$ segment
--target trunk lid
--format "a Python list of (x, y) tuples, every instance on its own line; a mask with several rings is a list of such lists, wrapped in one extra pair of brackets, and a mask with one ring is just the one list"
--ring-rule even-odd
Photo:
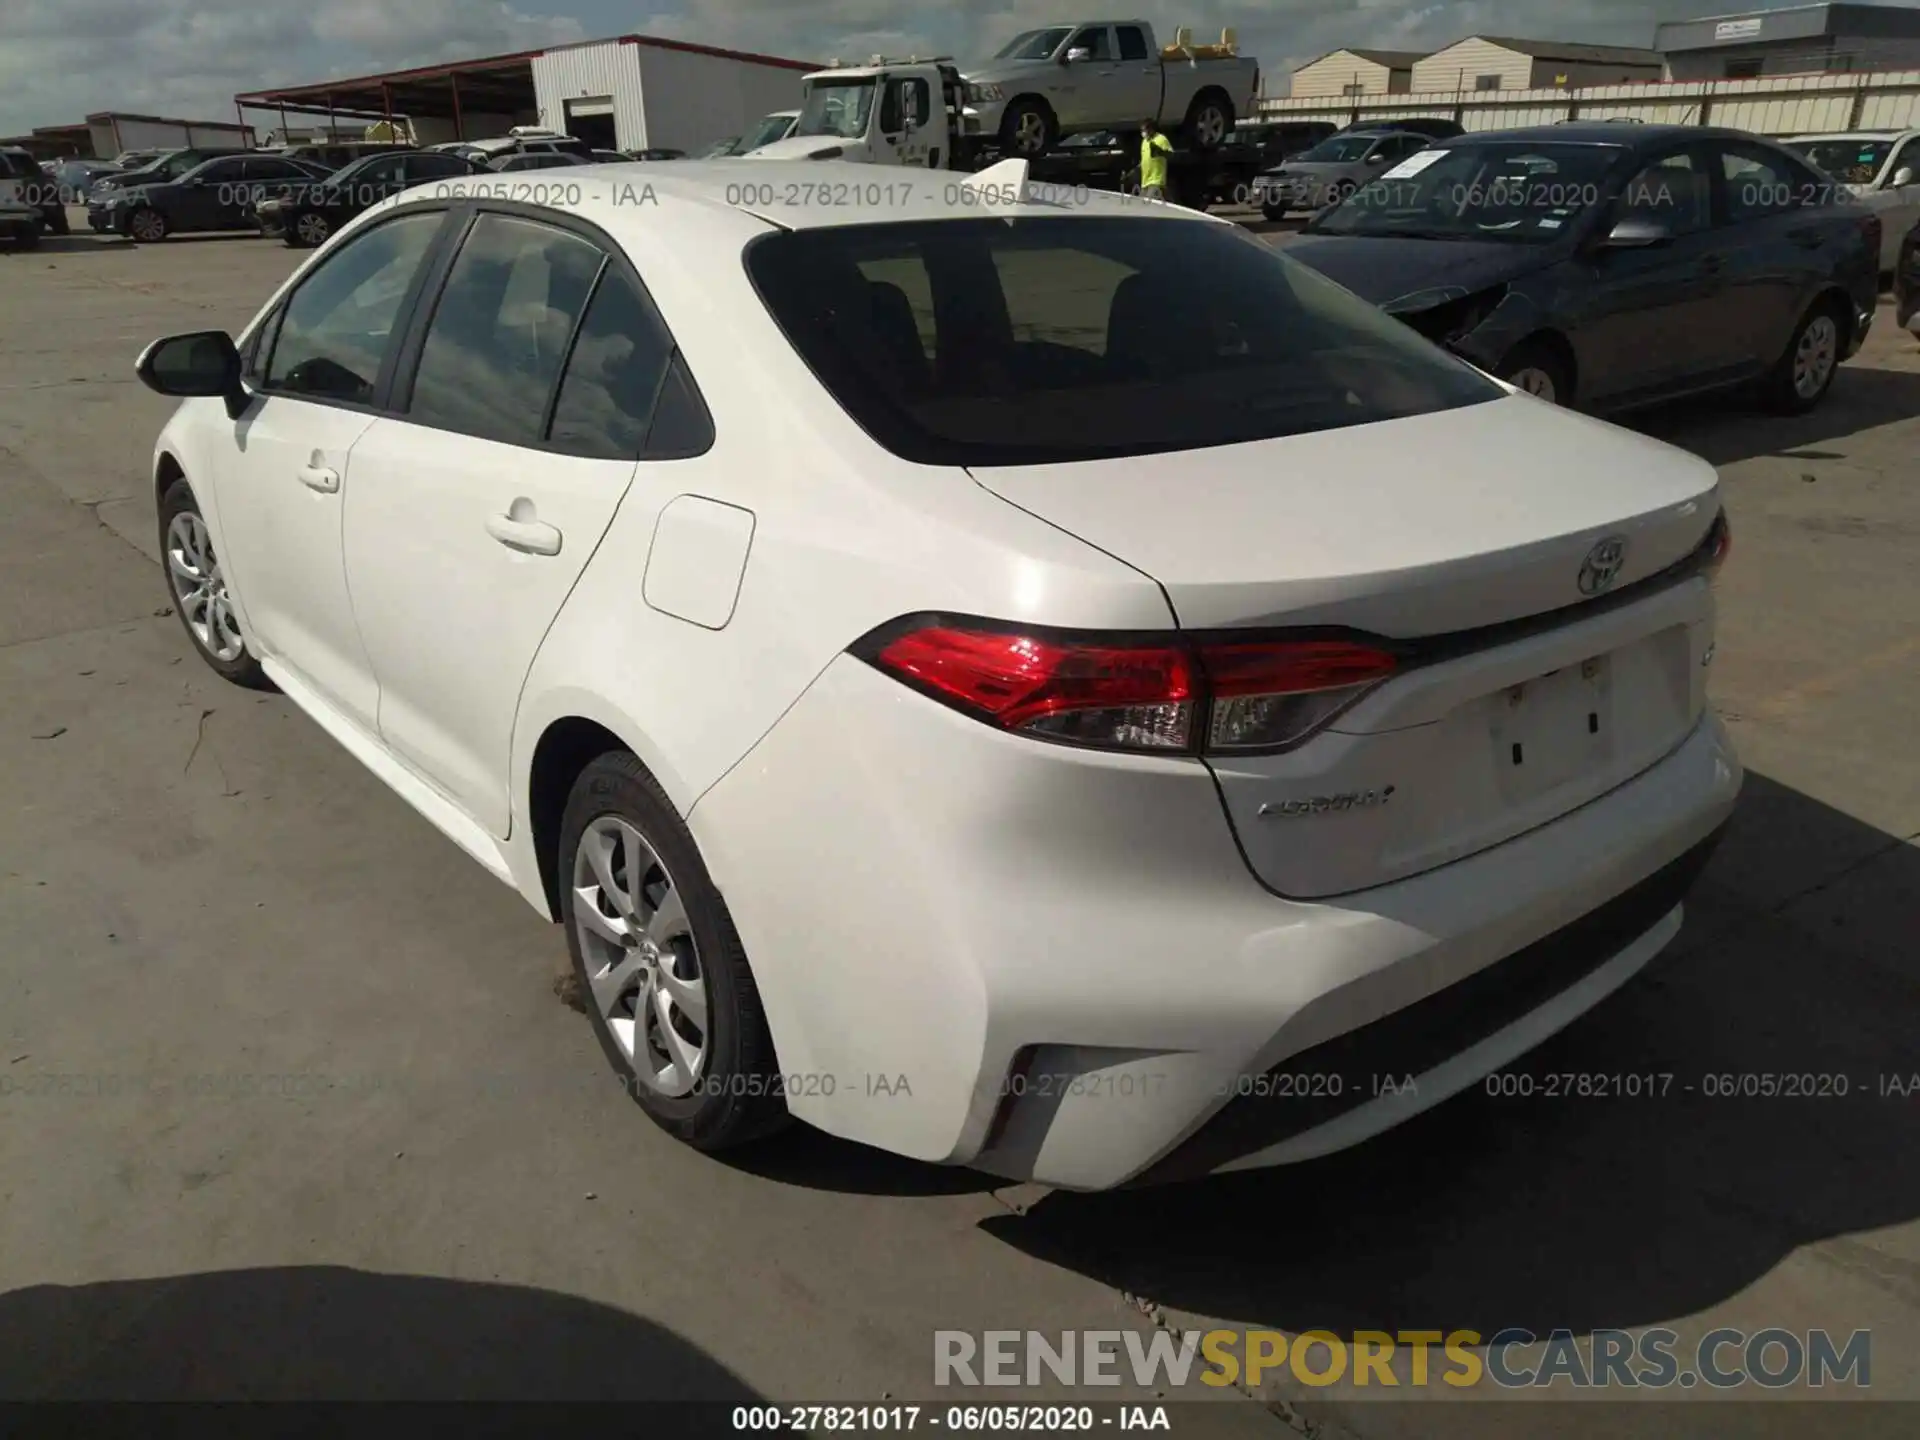
[(1142, 571), (1162, 585), (1182, 629), (1336, 627), (1401, 641), (1447, 642), (1377, 688), (1315, 736), (1286, 753), (1210, 759), (1243, 851), (1263, 883), (1285, 895), (1315, 899), (1384, 884), (1487, 848), (1597, 798), (1668, 754), (1700, 721), (1713, 617), (1705, 584), (1680, 585), (1595, 612), (1581, 579), (1601, 542), (1625, 541), (1607, 594), (1667, 570), (1698, 548), (1719, 508), (1713, 467), (1675, 448), (1522, 396), (1477, 405), (1372, 425), (1198, 451), (1059, 465), (977, 469), (975, 480), (1001, 497)]

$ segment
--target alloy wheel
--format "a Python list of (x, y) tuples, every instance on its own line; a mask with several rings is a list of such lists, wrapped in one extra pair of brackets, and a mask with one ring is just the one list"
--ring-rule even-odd
[(592, 1002), (643, 1086), (672, 1099), (693, 1093), (705, 1074), (710, 1045), (708, 986), (681, 892), (655, 849), (632, 823), (619, 815), (603, 815), (588, 825), (575, 852), (572, 911)]
[(150, 209), (143, 209), (138, 211), (130, 218), (129, 227), (131, 234), (136, 240), (151, 243), (163, 240), (166, 232), (164, 219), (159, 213)]
[(1830, 315), (1822, 314), (1814, 317), (1802, 332), (1793, 359), (1792, 381), (1795, 393), (1803, 400), (1811, 400), (1819, 394), (1829, 381), (1836, 362), (1838, 343), (1838, 328)]
[(1557, 403), (1557, 392), (1553, 377), (1544, 370), (1533, 366), (1526, 366), (1515, 371), (1507, 377), (1508, 381), (1523, 392), (1551, 403)]
[(174, 515), (167, 532), (166, 557), (170, 583), (179, 611), (193, 636), (207, 654), (225, 665), (239, 659), (245, 647), (225, 579), (202, 517), (190, 510)]
[(330, 224), (324, 216), (311, 212), (303, 212), (295, 222), (296, 236), (306, 245), (317, 246), (325, 242), (330, 233)]

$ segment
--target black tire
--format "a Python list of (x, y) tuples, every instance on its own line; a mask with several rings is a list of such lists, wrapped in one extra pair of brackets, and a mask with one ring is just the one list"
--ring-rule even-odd
[[(561, 909), (578, 994), (602, 1048), (627, 1092), (657, 1126), (696, 1149), (712, 1152), (748, 1143), (782, 1128), (791, 1119), (780, 1087), (773, 1043), (741, 941), (687, 827), (650, 773), (630, 753), (610, 752), (591, 762), (576, 780), (563, 813), (557, 860)], [(588, 962), (575, 917), (577, 855), (591, 825), (612, 816), (635, 828), (654, 852), (681, 896), (699, 965), (708, 1011), (705, 1060), (693, 1092), (678, 1098), (664, 1095), (643, 1082), (593, 997)]]
[[(301, 211), (289, 216), (284, 222), (285, 243), (291, 248), (315, 248), (331, 237), (332, 231), (331, 223), (318, 211)], [(299, 233), (303, 222), (311, 221), (318, 226), (317, 238), (308, 238)]]
[(1206, 91), (1196, 96), (1189, 108), (1182, 130), (1193, 149), (1206, 152), (1219, 148), (1231, 134), (1235, 120), (1234, 107), (1230, 99), (1219, 91)]
[[(1495, 372), (1501, 380), (1515, 384), (1542, 399), (1564, 407), (1572, 407), (1574, 381), (1564, 357), (1553, 346), (1537, 340), (1529, 340), (1517, 345), (1503, 357)], [(1542, 377), (1549, 390), (1544, 391), (1516, 377)]]
[(14, 232), (13, 240), (14, 248), (23, 251), (37, 248), (40, 242), (40, 233), (37, 226), (24, 226)]
[[(243, 648), (235, 659), (221, 659), (194, 630), (187, 599), (182, 590), (183, 579), (176, 570), (172, 534), (176, 517), (189, 513), (205, 524), (189, 483), (184, 477), (172, 481), (160, 501), (158, 523), (163, 569), (173, 610), (194, 648), (209, 668), (229, 682), (245, 688), (270, 691), (276, 688), (263, 671), (251, 651)], [(237, 631), (238, 620), (235, 616), (234, 625)]]
[[(1815, 408), (1830, 389), (1837, 373), (1848, 327), (1847, 317), (1839, 302), (1831, 297), (1824, 297), (1814, 302), (1796, 324), (1781, 355), (1759, 386), (1759, 398), (1762, 406), (1771, 413), (1789, 415), (1805, 413)], [(1823, 378), (1812, 391), (1803, 391), (1796, 379), (1797, 361), (1803, 344), (1809, 343), (1809, 335), (1822, 320), (1829, 325), (1829, 350)]]
[(1051, 151), (1059, 137), (1057, 121), (1045, 103), (1035, 99), (1022, 99), (1011, 104), (1003, 115), (1000, 133), (1000, 147), (1004, 156), (1031, 158)]
[[(167, 238), (170, 231), (170, 223), (165, 213), (148, 206), (141, 206), (130, 213), (123, 223), (123, 234), (139, 243), (157, 243)], [(150, 227), (144, 236), (136, 232), (143, 226)]]
[(1271, 222), (1283, 221), (1289, 212), (1288, 207), (1272, 204), (1263, 204), (1261, 210), (1264, 217)]

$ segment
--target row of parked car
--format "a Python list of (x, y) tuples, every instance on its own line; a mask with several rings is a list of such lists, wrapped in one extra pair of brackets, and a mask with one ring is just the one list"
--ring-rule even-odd
[(263, 149), (184, 147), (162, 151), (129, 151), (112, 161), (74, 160), (41, 166), (22, 150), (0, 151), (0, 234), (20, 245), (34, 245), (42, 231), (63, 234), (68, 230), (67, 205), (86, 205), (89, 228), (151, 244), (178, 233), (251, 230), (283, 236), (290, 245), (321, 244), (336, 226), (368, 206), (411, 185), (483, 171), (509, 172), (562, 166), (665, 160), (683, 156), (680, 150), (609, 151), (592, 149), (576, 137), (523, 127), (495, 139), (420, 147), (370, 141), (299, 144)]

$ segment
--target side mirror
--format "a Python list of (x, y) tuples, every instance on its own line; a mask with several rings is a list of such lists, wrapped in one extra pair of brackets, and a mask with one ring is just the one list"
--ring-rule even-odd
[(1601, 243), (1605, 249), (1628, 249), (1652, 247), (1670, 242), (1674, 237), (1674, 230), (1666, 222), (1644, 214), (1630, 214), (1617, 221), (1605, 235)]
[(246, 394), (241, 382), (242, 360), (230, 335), (223, 331), (202, 331), (167, 337), (151, 343), (136, 361), (136, 375), (149, 388), (162, 395), (182, 398), (219, 397), (226, 399), (229, 417), (236, 419), (246, 403)]
[(1889, 182), (1889, 188), (1903, 188), (1915, 183), (1915, 172), (1913, 167), (1904, 165), (1894, 173)]
[(1386, 156), (1378, 152), (1374, 152), (1364, 157), (1364, 163), (1368, 165), (1378, 165), (1384, 163)]
[(1089, 47), (1073, 47), (1067, 51), (1063, 62), (1068, 64), (1085, 62), (1091, 59), (1092, 53)]

